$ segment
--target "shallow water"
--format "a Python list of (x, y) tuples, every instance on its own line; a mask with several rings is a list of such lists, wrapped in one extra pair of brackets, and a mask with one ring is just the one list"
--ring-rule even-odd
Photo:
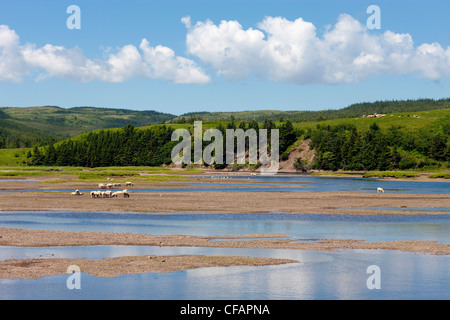
[[(450, 183), (437, 181), (408, 181), (377, 179), (372, 179), (353, 177), (331, 177), (303, 175), (283, 175), (266, 176), (263, 175), (259, 176), (244, 177), (238, 176), (229, 176), (233, 181), (241, 179), (248, 181), (271, 183), (281, 182), (286, 183), (304, 183), (304, 187), (298, 186), (297, 188), (291, 187), (287, 187), (281, 183), (278, 187), (284, 191), (288, 191), (292, 188), (295, 189), (290, 191), (335, 191), (358, 192), (375, 192), (378, 187), (383, 188), (386, 192), (393, 193), (425, 193), (450, 194)], [(202, 176), (206, 181), (212, 178), (209, 176)], [(226, 178), (221, 185), (227, 185)], [(242, 185), (248, 185), (242, 182)], [(213, 183), (221, 183), (216, 181)]]
[[(274, 250), (257, 249), (249, 250), (231, 249), (225, 250), (194, 248), (190, 251), (185, 248), (169, 249), (174, 254), (198, 252), (212, 254), (256, 255), (296, 259), (300, 262), (278, 266), (250, 267), (205, 268), (169, 273), (148, 273), (136, 275), (123, 275), (111, 278), (100, 278), (81, 273), (81, 290), (68, 290), (66, 284), (69, 275), (64, 275), (45, 277), (34, 280), (20, 280), (0, 279), (0, 299), (152, 299), (165, 300), (226, 299), (255, 300), (332, 299), (448, 299), (450, 282), (449, 265), (449, 256), (432, 256), (401, 252), (345, 250), (335, 253), (306, 251)], [(372, 265), (380, 266), (381, 273), (381, 289), (369, 290), (366, 283), (369, 276), (366, 269)], [(118, 250), (110, 248), (103, 250), (103, 256), (112, 251), (116, 254), (166, 254), (167, 249), (162, 251), (144, 248)], [(89, 248), (76, 248), (80, 251), (89, 252)], [(103, 249), (94, 247), (95, 252)]]
[(184, 234), (201, 236), (227, 234), (238, 235), (260, 233), (286, 233), (291, 239), (320, 239), (325, 238), (348, 239), (358, 239), (370, 241), (417, 240), (435, 240), (450, 244), (450, 215), (320, 215), (310, 214), (272, 213), (119, 213), (97, 212), (69, 212), (5, 212), (1, 214), (0, 227), (5, 228), (18, 228), (44, 230), (88, 231), (141, 233), (162, 235), (167, 234)]

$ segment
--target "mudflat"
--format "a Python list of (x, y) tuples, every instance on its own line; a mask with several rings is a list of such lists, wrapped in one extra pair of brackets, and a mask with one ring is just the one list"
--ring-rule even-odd
[(99, 277), (113, 277), (124, 274), (135, 274), (152, 272), (163, 273), (197, 268), (210, 267), (249, 266), (275, 265), (298, 262), (293, 260), (283, 259), (244, 257), (215, 256), (193, 255), (165, 256), (158, 256), (146, 255), (144, 256), (129, 256), (110, 258), (106, 258), (98, 260), (74, 259), (33, 259), (25, 260), (21, 259), (0, 261), (0, 278), (33, 279), (46, 276), (66, 274), (69, 266), (76, 266), (84, 273)]
[[(378, 249), (395, 250), (434, 254), (450, 254), (450, 245), (441, 244), (436, 241), (421, 241), (411, 240), (384, 242), (368, 242), (352, 239), (322, 239), (315, 242), (305, 242), (288, 239), (285, 234), (265, 234), (231, 235), (198, 236), (177, 234), (173, 235), (156, 235), (129, 233), (89, 232), (50, 230), (35, 230), (0, 228), (0, 246), (48, 247), (59, 246), (82, 246), (105, 245), (152, 246), (168, 247), (172, 246), (181, 247), (251, 248), (281, 249), (326, 251), (331, 252), (342, 249), (361, 249), (374, 250)], [(222, 241), (214, 241), (219, 239)]]
[[(78, 196), (71, 195), (70, 192), (46, 192), (41, 190), (34, 192), (0, 192), (0, 211), (56, 211), (99, 212), (195, 212), (228, 213), (262, 213), (273, 212), (325, 214), (449, 214), (449, 211), (426, 211), (426, 208), (435, 207), (450, 207), (450, 196), (446, 194), (412, 194), (339, 192), (268, 192), (264, 191), (252, 192), (210, 192), (206, 191), (186, 192), (151, 192), (141, 193), (129, 188), (130, 198), (91, 198), (88, 192)], [(380, 210), (366, 209), (366, 207), (391, 207), (395, 210)], [(424, 211), (409, 211), (408, 207), (424, 207)], [(67, 185), (52, 185), (53, 189), (67, 189)], [(78, 189), (85, 189), (81, 185)], [(139, 186), (139, 188), (146, 188), (146, 186)]]
[[(287, 239), (284, 234), (261, 234), (204, 236), (178, 235), (157, 235), (122, 233), (84, 232), (16, 229), (0, 228), (0, 246), (50, 247), (59, 246), (123, 245), (201, 247), (252, 248), (260, 248), (327, 251), (331, 252), (343, 249), (390, 250), (396, 250), (439, 255), (450, 255), (450, 245), (441, 244), (435, 241), (415, 241), (365, 242), (360, 240), (344, 239), (324, 239), (314, 242), (304, 242)], [(223, 256), (187, 255), (169, 256), (160, 256), (147, 255), (143, 256), (128, 256), (96, 260), (76, 259), (43, 258), (27, 259), (13, 259), (0, 261), (0, 278), (37, 278), (50, 275), (66, 274), (68, 266), (76, 265), (85, 273), (100, 277), (110, 277), (125, 274), (132, 274), (150, 272), (168, 272), (205, 267), (276, 265), (299, 262), (294, 260), (285, 259)], [(211, 241), (219, 239), (223, 241)]]

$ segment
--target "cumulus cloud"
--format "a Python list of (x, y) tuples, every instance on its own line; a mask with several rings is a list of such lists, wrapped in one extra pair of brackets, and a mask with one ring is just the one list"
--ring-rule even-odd
[[(319, 36), (315, 25), (300, 18), (292, 21), (282, 17), (266, 17), (253, 28), (244, 29), (238, 21), (221, 21), (218, 25), (209, 20), (192, 23), (190, 17), (184, 17), (180, 20), (186, 27), (186, 53), (203, 65), (209, 67), (218, 75), (231, 80), (244, 80), (253, 75), (265, 80), (299, 84), (327, 84), (356, 83), (374, 75), (391, 74), (412, 74), (431, 80), (438, 80), (450, 76), (450, 47), (444, 48), (438, 43), (415, 45), (411, 35), (407, 33), (396, 33), (388, 30), (382, 33), (371, 30), (349, 15), (343, 13), (332, 26)], [(51, 44), (39, 48), (34, 44), (22, 44), (15, 31), (4, 25), (0, 25), (0, 81), (19, 82), (24, 80), (27, 75), (37, 75), (36, 81), (49, 77), (68, 79), (81, 82), (98, 81), (119, 83), (135, 78), (161, 79), (182, 84), (207, 84), (211, 79), (194, 60), (176, 55), (172, 49), (161, 45), (152, 45), (144, 38), (138, 46), (128, 45), (106, 52), (104, 59), (91, 59), (85, 56), (81, 48), (68, 48)]]
[(231, 80), (245, 79), (252, 74), (268, 80), (302, 84), (319, 83), (332, 84), (357, 82), (374, 75), (383, 74), (416, 74), (427, 79), (436, 80), (450, 76), (450, 47), (444, 50), (439, 43), (425, 44), (415, 47), (410, 34), (401, 34), (388, 31), (380, 34), (374, 32), (349, 15), (342, 13), (334, 25), (320, 37), (317, 34), (315, 25), (300, 18), (291, 21), (281, 17), (267, 17), (254, 28), (245, 29), (236, 21), (222, 21), (217, 25), (210, 21), (198, 22), (193, 25), (189, 17), (181, 19), (187, 29), (186, 45), (188, 53), (199, 58), (201, 62), (210, 65), (217, 73)]
[(41, 73), (36, 80), (41, 80), (48, 77), (62, 78), (80, 82), (99, 81), (120, 83), (136, 77), (155, 79), (164, 79), (175, 83), (188, 84), (205, 84), (211, 80), (194, 61), (181, 57), (176, 56), (172, 49), (162, 46), (152, 47), (146, 38), (142, 40), (139, 48), (132, 45), (126, 45), (109, 54), (105, 60), (95, 59), (87, 59), (80, 48), (68, 49), (62, 46), (48, 45), (38, 48), (33, 44), (20, 45), (18, 34), (7, 26), (0, 25), (0, 81), (7, 81), (18, 82), (23, 81), (24, 77), (33, 72)]
[(23, 75), (27, 73), (27, 66), (24, 60), (21, 56), (19, 45), (19, 38), (17, 34), (6, 26), (0, 24), (0, 81), (5, 81), (18, 82), (22, 80)]

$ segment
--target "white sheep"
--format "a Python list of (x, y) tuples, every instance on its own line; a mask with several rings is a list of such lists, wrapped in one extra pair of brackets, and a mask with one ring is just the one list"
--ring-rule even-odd
[(112, 194), (112, 192), (110, 191), (105, 191), (103, 194), (103, 198), (111, 198)]
[(111, 189), (115, 186), (114, 185), (110, 183), (111, 184), (107, 184), (107, 188), (110, 189)]
[(91, 191), (90, 196), (91, 194), (91, 198), (100, 198), (102, 196), (102, 192), (98, 191)]
[(101, 189), (106, 189), (107, 187), (107, 185), (102, 183), (97, 186)]
[(115, 183), (114, 182), (113, 187), (121, 187), (121, 184), (119, 183)]
[(126, 186), (133, 186), (135, 185), (131, 182), (126, 182)]
[(384, 192), (383, 188), (379, 187), (377, 189), (377, 193), (384, 193)]

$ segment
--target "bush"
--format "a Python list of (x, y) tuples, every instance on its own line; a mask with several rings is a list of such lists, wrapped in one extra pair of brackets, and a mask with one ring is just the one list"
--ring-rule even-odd
[(409, 157), (404, 157), (400, 160), (399, 164), (399, 168), (402, 170), (412, 169), (416, 167), (417, 165), (416, 161), (413, 159)]
[(289, 152), (286, 151), (282, 153), (280, 157), (281, 160), (284, 161), (288, 160), (289, 158)]
[(293, 164), (295, 169), (298, 171), (306, 172), (307, 171), (310, 169), (306, 162), (304, 161), (299, 157), (295, 159), (294, 164)]

